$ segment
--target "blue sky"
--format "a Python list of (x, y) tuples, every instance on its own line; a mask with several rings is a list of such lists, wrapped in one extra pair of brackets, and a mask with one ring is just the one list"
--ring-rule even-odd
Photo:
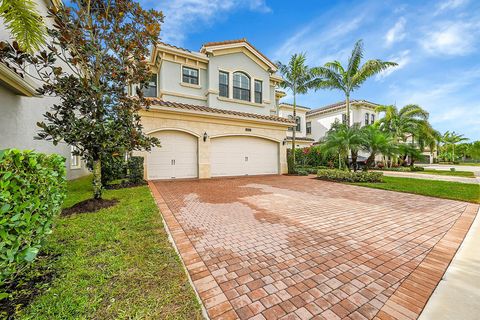
[[(395, 104), (399, 106), (412, 103), (420, 105), (430, 112), (430, 120), (434, 127), (440, 131), (453, 130), (475, 140), (480, 139), (480, 0), (397, 1), (316, 1), (220, 0), (140, 0), (144, 6), (162, 10), (166, 16), (162, 32), (162, 41), (197, 51), (204, 42), (234, 39), (245, 37), (261, 51), (274, 61), (280, 60), (285, 63), (294, 52), (306, 52), (309, 66), (321, 65), (327, 61), (336, 59), (345, 62), (356, 40), (363, 39), (365, 44), (365, 59), (378, 58), (397, 62), (399, 66), (367, 81), (364, 86), (352, 95), (354, 99), (363, 99), (382, 104)], [(299, 97), (297, 103), (314, 108), (343, 100), (341, 92), (321, 90)]]

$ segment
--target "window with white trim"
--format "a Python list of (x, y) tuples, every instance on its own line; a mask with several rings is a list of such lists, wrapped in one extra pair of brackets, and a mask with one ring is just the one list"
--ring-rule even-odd
[(229, 94), (229, 74), (228, 72), (220, 71), (219, 74), (219, 96), (228, 98)]
[(246, 74), (242, 72), (237, 72), (233, 73), (233, 98), (246, 101), (250, 101), (251, 99), (250, 81), (250, 77)]
[(370, 116), (369, 113), (365, 113), (365, 124), (366, 126), (369, 125), (369, 120)]
[(145, 97), (157, 97), (157, 74), (153, 74), (155, 75), (152, 75), (148, 83), (148, 87), (144, 88), (142, 90)]
[(343, 124), (347, 124), (347, 117), (345, 113), (343, 113), (342, 116), (342, 122)]
[(190, 84), (197, 85), (199, 84), (199, 70), (197, 69), (192, 68), (183, 66), (182, 69), (182, 82)]
[(306, 134), (311, 134), (312, 130), (311, 126), (311, 122), (306, 122)]
[(262, 81), (260, 80), (255, 80), (254, 83), (254, 90), (255, 90), (254, 94), (255, 94), (254, 98), (254, 102), (257, 103), (262, 103)]
[(296, 124), (296, 130), (297, 132), (301, 131), (301, 119), (298, 115), (295, 120)]
[[(288, 119), (291, 120), (293, 120), (293, 115), (288, 115)], [(293, 125), (292, 127), (288, 127), (288, 131), (293, 131)]]
[(80, 156), (75, 154), (74, 154), (77, 149), (75, 146), (71, 146), (70, 163), (70, 168), (73, 169), (77, 169), (81, 167), (80, 160)]
[(374, 124), (375, 120), (375, 115), (373, 114), (371, 114), (371, 124)]

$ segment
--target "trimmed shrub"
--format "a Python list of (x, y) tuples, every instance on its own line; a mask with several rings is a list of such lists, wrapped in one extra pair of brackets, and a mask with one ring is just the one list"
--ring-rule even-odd
[(423, 171), (425, 170), (424, 167), (417, 166), (414, 166), (410, 167), (410, 170), (413, 172)]
[(328, 169), (328, 167), (324, 166), (299, 166), (301, 167), (296, 167), (295, 171), (297, 172), (301, 171), (305, 171), (309, 174), (316, 174), (319, 169)]
[(371, 172), (359, 171), (353, 172), (334, 169), (319, 169), (316, 176), (320, 179), (333, 181), (346, 182), (383, 182), (382, 178), (384, 173), (378, 172)]
[(144, 178), (144, 158), (139, 156), (132, 156), (134, 157), (130, 157), (127, 163), (128, 174), (127, 177), (130, 183), (138, 183), (143, 182)]
[[(65, 159), (57, 154), (49, 155), (28, 151), (22, 151), (14, 149), (0, 151), (0, 286), (6, 281), (11, 280), (25, 267), (36, 258), (45, 237), (52, 232), (53, 218), (59, 213), (66, 194), (66, 178)], [(0, 298), (5, 298), (7, 294), (0, 292)]]
[(302, 176), (306, 176), (310, 173), (305, 170), (299, 170), (297, 169), (296, 171), (297, 175)]
[(455, 172), (457, 170), (453, 167), (451, 168), (450, 169), (451, 172)]

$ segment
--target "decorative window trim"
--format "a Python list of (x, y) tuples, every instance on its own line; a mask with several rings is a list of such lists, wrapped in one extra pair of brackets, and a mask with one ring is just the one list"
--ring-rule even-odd
[(369, 122), (370, 118), (370, 114), (367, 112), (366, 114), (365, 112), (364, 121), (364, 125), (366, 126), (370, 124)]
[[(197, 86), (201, 86), (200, 79), (200, 70), (201, 69), (186, 65), (181, 64), (181, 72), (180, 74), (181, 80), (180, 82), (184, 84)], [(188, 69), (197, 71), (197, 75), (196, 79), (197, 83), (193, 83), (184, 81), (184, 69)], [(195, 79), (195, 77), (188, 75), (187, 78), (189, 77), (190, 78)]]
[[(232, 98), (235, 100), (239, 100), (243, 101), (252, 102), (252, 78), (248, 73), (241, 71), (237, 71), (233, 73), (232, 78), (233, 79), (232, 83), (233, 93)], [(235, 86), (235, 75), (241, 75), (245, 76), (248, 80), (248, 88), (243, 88), (239, 86)], [(248, 93), (248, 99), (242, 99), (242, 93)], [(240, 96), (239, 97), (235, 97), (235, 92), (240, 92)], [(240, 91), (238, 91), (234, 90), (236, 89)]]
[(376, 115), (372, 113), (371, 116), (371, 124), (374, 124), (376, 119), (375, 119), (376, 117), (374, 116)]
[[(218, 90), (219, 94), (218, 92), (219, 97), (226, 98), (230, 98), (230, 72), (222, 70), (219, 70), (219, 74), (218, 72), (219, 77), (219, 81), (218, 86), (219, 84)], [(226, 88), (226, 95), (221, 95), (221, 86), (225, 87), (225, 84), (220, 83), (220, 78), (221, 74), (222, 74), (226, 75), (227, 79)]]
[(296, 132), (301, 132), (301, 118), (300, 116), (296, 116), (295, 123), (296, 121), (296, 127), (295, 125)]

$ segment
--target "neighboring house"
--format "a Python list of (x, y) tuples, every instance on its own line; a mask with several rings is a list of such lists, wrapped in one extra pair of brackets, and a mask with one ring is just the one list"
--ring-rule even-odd
[[(55, 103), (59, 102), (58, 98), (40, 96), (36, 93), (36, 89), (40, 85), (27, 75), (5, 64), (0, 62), (0, 150), (8, 148), (28, 149), (50, 154), (56, 153), (66, 157), (67, 178), (71, 179), (79, 177), (89, 173), (80, 157), (71, 155), (72, 148), (65, 143), (59, 143), (56, 147), (51, 142), (43, 140), (33, 140), (39, 129), (35, 123), (43, 120), (43, 116), (50, 108)], [(48, 1), (37, 0), (37, 9), (45, 18), (48, 6), (59, 4)], [(12, 41), (10, 33), (2, 22), (0, 25), (0, 41)]]
[(291, 148), (292, 146), (292, 140), (293, 130), (295, 130), (296, 140), (296, 147), (301, 148), (311, 146), (316, 140), (311, 137), (307, 137), (308, 134), (311, 134), (311, 122), (307, 128), (307, 114), (310, 110), (310, 108), (298, 105), (296, 107), (296, 119), (293, 118), (293, 105), (289, 103), (280, 103), (278, 107), (278, 115), (295, 121), (295, 126), (288, 128), (287, 135), (288, 147)]
[(294, 122), (277, 115), (278, 107), (277, 103), (282, 95), (274, 90), (282, 80), (276, 73), (278, 67), (245, 39), (228, 41), (205, 43), (198, 53), (163, 43), (159, 43), (152, 51), (151, 60), (153, 74), (150, 87), (144, 91), (146, 96), (150, 97), (153, 106), (141, 112), (145, 132), (160, 139), (161, 147), (155, 148), (150, 152), (138, 152), (145, 156), (145, 174), (147, 179), (198, 178), (268, 174), (279, 174), (287, 172), (286, 154), (286, 131)]

